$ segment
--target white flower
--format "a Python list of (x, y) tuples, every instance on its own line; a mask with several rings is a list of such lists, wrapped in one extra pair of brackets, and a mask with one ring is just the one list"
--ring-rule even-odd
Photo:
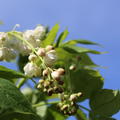
[(8, 38), (7, 33), (3, 32), (0, 32), (0, 47), (1, 47), (5, 46), (6, 42), (6, 41)]
[(46, 28), (42, 26), (38, 26), (33, 30), (28, 30), (23, 33), (23, 35), (24, 39), (25, 39), (35, 48), (40, 47), (41, 40), (45, 34), (46, 29), (44, 29)]
[(28, 46), (24, 43), (20, 43), (18, 47), (18, 52), (23, 55), (23, 56), (28, 55), (31, 53), (31, 49), (28, 47), (30, 46)]
[(34, 54), (30, 54), (28, 58), (30, 62), (31, 61), (35, 61), (37, 58), (38, 57)]
[(56, 80), (59, 80), (60, 79), (60, 75), (58, 71), (53, 71), (51, 74), (52, 78)]
[(54, 50), (50, 50), (52, 51), (47, 52), (44, 58), (44, 60), (45, 64), (49, 66), (53, 65), (53, 63), (57, 60), (56, 51)]
[(34, 77), (40, 76), (41, 72), (41, 69), (35, 64), (31, 62), (30, 62), (26, 64), (24, 68), (25, 75), (28, 75), (30, 77), (36, 76)]
[(42, 39), (44, 37), (46, 30), (46, 28), (44, 26), (40, 25), (36, 27), (34, 31), (35, 40), (36, 39)]
[[(21, 45), (22, 41), (18, 39), (14, 36), (12, 36), (8, 35), (8, 39), (6, 41), (6, 45), (5, 46), (9, 48), (15, 49), (17, 51), (20, 49), (18, 48), (22, 46)], [(22, 35), (21, 31), (20, 33), (19, 31), (19, 35)]]
[(45, 56), (46, 53), (44, 48), (39, 48), (37, 52), (37, 55), (43, 57), (41, 56)]
[(14, 50), (9, 48), (3, 47), (1, 48), (0, 49), (0, 61), (4, 61), (2, 60), (8, 61), (12, 60), (16, 58), (16, 54)]

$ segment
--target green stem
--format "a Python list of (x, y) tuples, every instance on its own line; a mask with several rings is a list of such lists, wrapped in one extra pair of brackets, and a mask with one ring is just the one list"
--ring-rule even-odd
[(20, 89), (25, 82), (26, 82), (27, 78), (22, 78), (18, 84), (17, 87), (18, 88)]
[(32, 78), (31, 79), (34, 84), (37, 84), (35, 80)]
[(26, 43), (31, 49), (39, 58), (43, 63), (43, 59), (39, 56), (38, 56), (36, 51), (34, 47), (26, 40), (19, 35), (12, 33), (14, 32), (9, 32), (9, 34), (14, 36), (18, 38), (20, 40)]
[(51, 104), (55, 104), (59, 102), (60, 101), (51, 101), (53, 102), (43, 103), (43, 102), (36, 104), (32, 105), (33, 107), (37, 107), (46, 105)]
[(89, 112), (91, 112), (91, 110), (81, 105), (79, 105), (79, 107)]

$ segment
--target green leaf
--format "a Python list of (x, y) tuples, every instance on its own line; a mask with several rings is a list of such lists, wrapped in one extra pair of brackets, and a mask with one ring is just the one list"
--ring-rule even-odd
[(108, 117), (110, 118), (106, 117), (99, 117), (101, 118), (97, 118), (97, 120), (117, 120), (113, 118)]
[(62, 48), (70, 53), (74, 54), (77, 53), (88, 53), (97, 54), (101, 54), (103, 53), (95, 50), (85, 48), (72, 45), (65, 45), (63, 46), (62, 47)]
[(120, 91), (108, 89), (104, 89), (100, 90), (98, 93), (97, 91), (95, 95), (94, 93), (94, 97), (93, 95), (90, 100), (90, 105), (94, 113), (94, 114), (103, 116), (108, 117), (106, 116), (111, 116), (119, 111), (120, 111)]
[(47, 113), (45, 119), (46, 120), (59, 120), (57, 119), (61, 120), (65, 120), (66, 118), (66, 116), (60, 113), (61, 112), (57, 110), (55, 105), (51, 105), (53, 106), (48, 107)]
[(67, 29), (65, 31), (61, 33), (57, 40), (56, 46), (54, 47), (57, 47), (61, 44), (63, 40), (65, 40), (69, 33)]
[(43, 41), (43, 45), (46, 45), (44, 46), (49, 45), (50, 45), (54, 43), (55, 40), (60, 26), (57, 24), (50, 30), (50, 31), (47, 36), (45, 40)]
[(2, 78), (11, 80), (17, 78), (26, 78), (26, 76), (20, 72), (15, 71), (11, 69), (9, 69), (5, 67), (0, 65), (0, 78)]
[(98, 43), (87, 40), (81, 39), (77, 39), (79, 40), (70, 40), (64, 43), (64, 44), (75, 45), (80, 43), (80, 44), (93, 45), (100, 45)]
[(95, 64), (92, 60), (87, 53), (81, 53), (79, 54), (80, 60), (80, 65), (89, 66), (97, 67), (99, 66)]
[(0, 117), (0, 120), (41, 120), (41, 119), (37, 117), (33, 114), (32, 113), (24, 112), (21, 113), (19, 112), (20, 113), (16, 112), (12, 113), (14, 112), (10, 112), (6, 114), (2, 114)]
[(76, 118), (79, 120), (88, 120), (85, 113), (80, 109), (77, 110)]
[[(68, 63), (67, 66), (72, 64), (73, 62), (75, 64), (79, 62), (79, 66), (77, 67), (82, 66), (88, 66), (93, 67), (97, 67), (99, 66), (95, 64), (91, 59), (87, 53), (83, 53), (73, 54), (68, 52), (61, 48), (56, 48), (56, 52), (57, 52), (58, 59), (55, 65), (57, 65), (59, 67), (65, 67), (66, 65), (66, 61)], [(76, 59), (79, 57), (81, 59)]]
[[(31, 105), (23, 95), (14, 85), (15, 84), (13, 84), (7, 80), (3, 79), (0, 79), (0, 119), (2, 120), (12, 120), (16, 118), (18, 120), (26, 120), (22, 118), (24, 118), (25, 115), (25, 118), (29, 118), (29, 120), (39, 120), (39, 117), (36, 116), (34, 111), (33, 110)], [(10, 119), (9, 118), (10, 116)]]
[[(36, 111), (37, 115), (38, 115), (42, 118), (44, 118), (47, 112), (47, 105), (41, 105), (43, 106), (36, 107)], [(39, 102), (41, 103), (45, 103), (44, 100), (43, 102)], [(39, 103), (38, 102), (38, 104), (39, 104)]]
[(91, 95), (98, 90), (102, 88), (103, 84), (103, 79), (99, 72), (97, 70), (87, 69), (78, 69), (78, 70), (74, 72), (74, 71), (71, 72), (70, 79), (70, 83), (72, 87), (71, 89), (75, 92), (82, 92), (83, 94), (83, 96), (81, 96), (80, 101), (84, 100), (85, 99), (90, 98)]

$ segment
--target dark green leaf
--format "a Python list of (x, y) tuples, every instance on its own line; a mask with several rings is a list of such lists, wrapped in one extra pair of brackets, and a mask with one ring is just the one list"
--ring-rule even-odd
[(19, 112), (20, 113), (16, 112), (12, 113), (14, 112), (10, 112), (6, 114), (2, 114), (0, 117), (0, 120), (41, 120), (41, 119), (37, 117), (33, 114), (32, 113), (24, 112), (21, 113)]
[(91, 41), (82, 39), (77, 39), (79, 40), (71, 40), (64, 43), (65, 44), (75, 45), (80, 43), (80, 44), (93, 45), (99, 45), (99, 44)]
[(74, 54), (77, 53), (90, 53), (97, 54), (101, 54), (103, 53), (95, 50), (85, 48), (72, 45), (65, 45), (61, 47), (63, 48), (63, 49), (69, 52)]
[(47, 45), (50, 45), (54, 43), (55, 40), (60, 26), (57, 24), (50, 30), (50, 31), (47, 36), (45, 40), (44, 39), (43, 43), (45, 46)]
[[(97, 67), (99, 66), (95, 64), (88, 55), (89, 54), (85, 53), (72, 54), (68, 52), (61, 48), (56, 48), (58, 59), (56, 63), (57, 66), (60, 67), (65, 67), (67, 65), (68, 66), (72, 64), (73, 62), (75, 64), (79, 62), (79, 66), (76, 67), (83, 66)], [(67, 63), (69, 64), (66, 64)]]
[(101, 117), (96, 120), (115, 120), (117, 119), (105, 117)]
[[(11, 120), (15, 119), (15, 118), (19, 120), (26, 120), (22, 118), (24, 118), (25, 115), (25, 118), (29, 118), (29, 120), (39, 120), (39, 119), (35, 114), (31, 106), (31, 105), (23, 95), (14, 85), (15, 84), (13, 84), (7, 80), (3, 79), (0, 79), (0, 120)], [(9, 118), (10, 116), (10, 119)]]
[(61, 44), (63, 40), (65, 40), (69, 33), (67, 29), (63, 32), (62, 32), (58, 38), (57, 42), (55, 47), (57, 47)]
[(0, 65), (0, 78), (8, 79), (11, 80), (17, 78), (25, 78), (26, 76), (20, 72), (15, 71), (11, 69), (9, 69), (5, 67)]
[(89, 66), (97, 67), (99, 66), (95, 64), (91, 59), (87, 53), (80, 53), (79, 56), (80, 58), (79, 62), (80, 60), (80, 65)]
[(97, 94), (93, 94), (95, 95), (91, 97), (90, 101), (90, 105), (94, 113), (94, 114), (104, 116), (111, 116), (116, 113), (120, 110), (120, 92), (116, 90), (104, 89), (103, 89), (98, 92), (95, 93)]
[(103, 79), (99, 72), (97, 70), (87, 69), (79, 69), (79, 70), (71, 72), (70, 80), (72, 88), (73, 91), (76, 92), (82, 92), (83, 94), (83, 95), (80, 100), (82, 101), (83, 100), (87, 98), (90, 98), (91, 95), (98, 90), (102, 88), (103, 84)]

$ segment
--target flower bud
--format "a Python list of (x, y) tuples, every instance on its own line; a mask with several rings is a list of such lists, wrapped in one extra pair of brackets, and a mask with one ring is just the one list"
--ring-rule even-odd
[(46, 46), (45, 50), (48, 52), (49, 51), (54, 49), (54, 47), (50, 45)]
[(42, 87), (41, 83), (40, 85), (39, 83), (37, 86), (38, 89), (41, 89)]
[(70, 94), (70, 101), (76, 101), (77, 99), (77, 98), (76, 94), (72, 94), (71, 96)]
[(44, 71), (43, 69), (43, 76), (47, 76), (49, 72), (49, 69), (45, 69)]
[(54, 89), (55, 93), (59, 93), (59, 88), (55, 86), (53, 89)]
[(35, 54), (32, 54), (28, 57), (29, 61), (35, 61), (37, 57)]
[(58, 71), (55, 71), (51, 73), (52, 78), (56, 80), (60, 80), (60, 73), (59, 75)]
[(40, 79), (39, 82), (41, 84), (43, 84), (45, 81), (46, 80)]
[(45, 88), (44, 87), (43, 92), (47, 92), (47, 89)]
[(51, 88), (49, 88), (47, 92), (48, 96), (51, 96), (53, 93), (53, 89)]
[(49, 88), (50, 82), (49, 81), (45, 81), (44, 83), (44, 87), (47, 88)]
[(57, 60), (56, 51), (54, 50), (49, 50), (51, 51), (47, 52), (44, 58), (44, 61), (47, 66), (49, 66), (53, 65), (53, 63)]
[(77, 97), (83, 96), (82, 95), (82, 93), (80, 91), (78, 94), (77, 92)]
[(61, 103), (58, 103), (58, 106), (61, 107), (63, 106), (63, 103), (59, 102)]
[(68, 105), (64, 105), (61, 107), (61, 111), (63, 111), (67, 109), (68, 109)]
[(58, 71), (60, 75), (64, 75), (65, 74), (65, 70), (62, 68), (58, 68), (57, 71)]
[(64, 81), (63, 80), (59, 80), (58, 83), (59, 85), (63, 85), (64, 83)]
[(64, 91), (65, 90), (61, 87), (59, 87), (58, 93), (63, 93)]
[(73, 101), (71, 101), (71, 106), (75, 106), (76, 103)]
[(69, 95), (64, 95), (64, 98), (63, 96), (62, 101), (67, 100), (69, 99)]
[(43, 48), (39, 48), (37, 52), (37, 55), (42, 57), (45, 56), (46, 52), (45, 54), (45, 49)]
[(74, 65), (72, 65), (68, 68), (71, 70), (75, 70), (76, 68), (76, 66)]

